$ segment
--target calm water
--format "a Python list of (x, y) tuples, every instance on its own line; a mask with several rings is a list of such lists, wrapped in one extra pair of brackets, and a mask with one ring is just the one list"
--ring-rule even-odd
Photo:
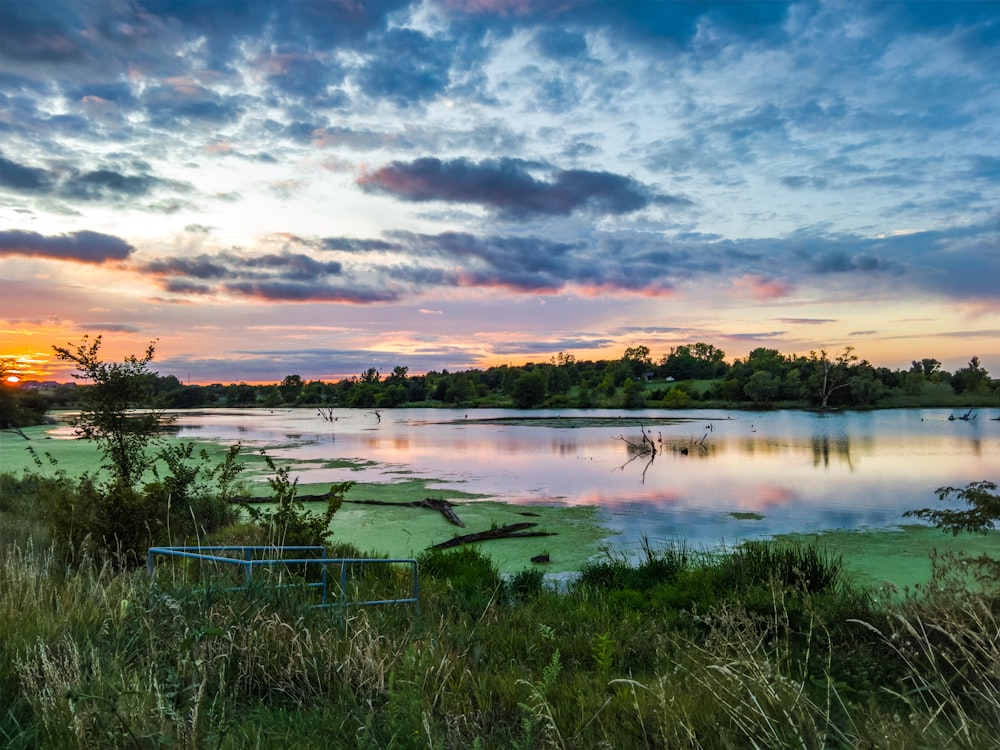
[[(900, 410), (819, 415), (799, 412), (674, 412), (385, 410), (379, 419), (372, 411), (336, 410), (336, 422), (325, 422), (314, 410), (213, 410), (179, 414), (180, 437), (207, 439), (265, 447), (274, 458), (305, 461), (295, 473), (303, 484), (350, 480), (388, 482), (415, 476), (434, 480), (431, 486), (456, 489), (514, 503), (588, 504), (598, 506), (603, 523), (618, 533), (615, 547), (634, 547), (644, 535), (654, 542), (681, 539), (703, 547), (784, 532), (891, 527), (904, 522), (903, 511), (940, 504), (933, 491), (943, 485), (962, 486), (977, 479), (1000, 479), (1000, 410), (977, 410), (975, 421), (949, 420), (950, 410)], [(567, 422), (516, 425), (482, 420), (543, 417), (624, 419), (595, 426), (567, 426)], [(654, 458), (633, 455), (625, 441), (639, 442), (639, 419), (659, 451)], [(374, 462), (363, 471), (323, 468), (324, 463), (338, 458)], [(736, 519), (732, 513), (760, 513), (761, 519)], [(652, 424), (653, 419), (682, 418), (672, 424)]]

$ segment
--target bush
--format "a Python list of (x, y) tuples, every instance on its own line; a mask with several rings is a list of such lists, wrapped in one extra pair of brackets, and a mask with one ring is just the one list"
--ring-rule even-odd
[(459, 606), (476, 611), (484, 610), (492, 599), (499, 598), (503, 594), (504, 582), (491, 559), (472, 547), (464, 547), (453, 550), (428, 550), (418, 558), (419, 570), (422, 578), (435, 579), (447, 582), (451, 595)]
[(312, 513), (297, 495), (298, 479), (292, 480), (287, 467), (277, 467), (271, 458), (261, 451), (268, 466), (275, 474), (268, 479), (277, 508), (273, 510), (263, 510), (247, 503), (241, 503), (253, 522), (267, 532), (268, 543), (283, 546), (326, 546), (332, 534), (330, 526), (333, 517), (341, 506), (346, 493), (355, 482), (345, 482), (332, 485), (326, 497), (326, 507), (322, 513)]

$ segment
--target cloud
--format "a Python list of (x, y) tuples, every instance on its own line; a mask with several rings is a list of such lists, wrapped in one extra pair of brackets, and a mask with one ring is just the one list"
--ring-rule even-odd
[(164, 85), (151, 87), (143, 92), (140, 99), (152, 124), (161, 127), (177, 127), (177, 120), (199, 121), (216, 125), (234, 121), (250, 105), (250, 99), (245, 96), (226, 96), (186, 78), (167, 79)]
[[(28, 166), (0, 156), (0, 188), (4, 187), (21, 193), (46, 195), (72, 201), (90, 201), (121, 202), (147, 196), (162, 188), (189, 193), (191, 186), (181, 182), (161, 179), (145, 172), (133, 174), (107, 168), (82, 171), (71, 166), (64, 166), (52, 170)], [(157, 206), (149, 206), (150, 210), (156, 210)]]
[(391, 54), (374, 54), (358, 74), (358, 82), (365, 94), (372, 97), (387, 99), (404, 108), (434, 97), (446, 89), (450, 79), (451, 58), (449, 46), (435, 42), (425, 34), (412, 29), (391, 29), (378, 37), (376, 50), (392, 50)]
[[(511, 158), (485, 160), (477, 163), (464, 158), (446, 161), (433, 157), (425, 157), (409, 162), (396, 161), (360, 177), (357, 183), (367, 192), (390, 194), (403, 200), (416, 202), (437, 201), (478, 204), (514, 218), (533, 216), (566, 215), (578, 210), (617, 215), (639, 211), (654, 201), (663, 199), (633, 179), (607, 172), (579, 170), (554, 170), (539, 164)], [(531, 172), (545, 172), (550, 180), (535, 178)]]
[(225, 252), (188, 257), (180, 256), (158, 258), (138, 266), (138, 270), (155, 278), (165, 291), (176, 294), (210, 297), (242, 297), (270, 302), (320, 302), (362, 304), (396, 301), (400, 292), (382, 287), (372, 287), (332, 280), (344, 275), (344, 265), (338, 261), (323, 261), (304, 254), (287, 252), (256, 255)]
[(49, 171), (39, 168), (26, 166), (0, 156), (0, 187), (5, 187), (24, 192), (46, 192), (50, 190), (55, 180)]
[(322, 239), (320, 243), (322, 249), (354, 253), (374, 252), (396, 250), (400, 249), (400, 244), (383, 240), (342, 237), (328, 237)]
[(364, 304), (393, 302), (399, 299), (398, 293), (385, 289), (368, 289), (356, 287), (333, 286), (323, 283), (294, 282), (278, 280), (272, 281), (241, 281), (224, 283), (223, 288), (230, 294), (272, 302), (324, 302), (331, 303)]
[(54, 236), (45, 236), (35, 232), (14, 230), (0, 231), (0, 256), (21, 256), (38, 257), (98, 264), (110, 261), (125, 260), (135, 251), (134, 247), (118, 237), (90, 231), (81, 231)]
[(42, 62), (69, 63), (80, 59), (85, 54), (76, 35), (80, 22), (70, 5), (59, 3), (0, 2), (0, 58), (7, 58), (25, 62)]
[(758, 301), (768, 301), (788, 296), (792, 290), (791, 284), (783, 281), (750, 274), (732, 280), (732, 287), (739, 293), (747, 295)]
[(790, 325), (819, 325), (838, 322), (836, 319), (814, 318), (777, 318), (776, 320), (779, 322)]

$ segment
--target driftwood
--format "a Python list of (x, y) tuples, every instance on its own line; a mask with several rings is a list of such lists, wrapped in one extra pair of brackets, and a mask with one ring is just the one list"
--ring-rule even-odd
[(444, 549), (482, 541), (497, 539), (537, 537), (555, 535), (555, 532), (531, 531), (525, 530), (538, 525), (535, 523), (521, 522), (487, 530), (454, 537), (443, 542), (433, 545), (427, 549)]
[(443, 499), (427, 498), (421, 501), (405, 502), (397, 502), (373, 500), (346, 500), (343, 502), (362, 504), (402, 507), (419, 507), (426, 508), (438, 511), (453, 524), (460, 527), (465, 527), (464, 523), (457, 515), (452, 504)]

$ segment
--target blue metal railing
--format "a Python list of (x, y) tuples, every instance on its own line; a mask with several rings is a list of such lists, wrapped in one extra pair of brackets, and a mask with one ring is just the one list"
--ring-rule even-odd
[[(289, 565), (320, 566), (321, 576), (318, 582), (284, 585), (277, 588), (292, 586), (320, 589), (321, 602), (314, 607), (337, 607), (411, 603), (417, 606), (419, 591), (419, 580), (416, 560), (411, 558), (401, 559), (357, 558), (328, 558), (325, 546), (267, 546), (245, 545), (214, 545), (210, 546), (170, 546), (149, 548), (147, 556), (147, 566), (150, 576), (154, 575), (156, 558), (161, 557), (183, 558), (243, 568), (244, 585), (231, 589), (249, 591), (255, 569)], [(360, 600), (352, 601), (348, 598), (347, 576), (349, 568), (356, 566), (366, 566), (379, 564), (402, 565), (409, 567), (411, 575), (410, 596), (404, 597)], [(328, 581), (328, 569), (333, 566), (339, 566), (340, 597), (331, 599)], [(319, 553), (319, 557), (298, 557), (284, 558), (279, 556), (289, 552), (303, 554), (309, 552)], [(241, 557), (222, 554), (227, 552), (239, 552)], [(268, 553), (272, 556), (258, 557), (258, 553)]]

